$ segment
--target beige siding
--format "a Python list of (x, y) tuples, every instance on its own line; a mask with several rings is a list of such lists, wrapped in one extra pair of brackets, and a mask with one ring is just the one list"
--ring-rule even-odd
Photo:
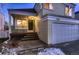
[(53, 9), (54, 10), (43, 9), (43, 15), (48, 14), (60, 15), (64, 15), (64, 8), (65, 8), (64, 4), (58, 3), (52, 3)]
[[(54, 42), (51, 42), (52, 41), (52, 30), (54, 30), (52, 29), (52, 22), (51, 21), (48, 21), (48, 44), (53, 44)], [(52, 30), (51, 29), (52, 29)]]
[[(44, 8), (42, 4), (36, 4), (35, 9), (38, 13), (38, 14), (42, 16), (48, 14), (58, 15), (62, 16), (66, 16), (65, 13), (65, 7), (66, 7), (64, 3), (52, 3), (53, 9), (54, 10), (46, 9)], [(72, 18), (76, 17), (75, 16), (74, 11), (75, 10), (73, 5), (71, 3), (72, 9)], [(42, 5), (42, 6), (41, 7), (41, 5)]]
[(48, 22), (46, 21), (41, 21), (40, 26), (39, 32), (40, 36), (39, 34), (40, 41), (41, 40), (46, 43), (48, 44)]

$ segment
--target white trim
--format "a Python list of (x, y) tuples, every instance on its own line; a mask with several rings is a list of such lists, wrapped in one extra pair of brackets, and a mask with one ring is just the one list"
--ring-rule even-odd
[(59, 21), (69, 22), (72, 23), (79, 24), (79, 20), (75, 19), (65, 18), (61, 17), (49, 16), (46, 18), (49, 20), (57, 21), (57, 18), (59, 18), (58, 22)]

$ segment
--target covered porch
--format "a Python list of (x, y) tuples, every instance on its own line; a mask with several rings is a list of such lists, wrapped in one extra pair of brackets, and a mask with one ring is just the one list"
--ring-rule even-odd
[(9, 31), (12, 37), (18, 36), (21, 37), (22, 36), (23, 38), (26, 34), (27, 35), (31, 36), (32, 34), (36, 35), (37, 34), (38, 36), (39, 32), (39, 28), (40, 18), (37, 14), (33, 9), (10, 9), (9, 12)]
[(34, 10), (30, 9), (13, 9), (11, 10), (10, 8), (9, 13), (9, 19), (10, 17), (9, 22), (9, 28), (11, 32), (11, 33), (16, 32), (21, 32), (19, 33), (24, 32), (24, 33), (27, 32), (38, 32), (39, 30), (39, 25), (38, 27), (40, 20), (40, 19), (36, 12)]

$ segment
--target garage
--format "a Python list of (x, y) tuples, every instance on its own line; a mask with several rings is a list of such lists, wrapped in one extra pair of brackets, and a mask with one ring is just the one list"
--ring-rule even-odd
[(52, 23), (52, 42), (51, 43), (55, 44), (59, 43), (70, 42), (68, 41), (78, 40), (79, 34), (78, 25), (76, 24), (72, 24), (68, 23), (70, 24), (66, 23)]

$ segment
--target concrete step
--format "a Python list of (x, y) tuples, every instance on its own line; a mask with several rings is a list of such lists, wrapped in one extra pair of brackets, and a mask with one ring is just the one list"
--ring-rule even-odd
[(15, 33), (11, 34), (11, 38), (19, 39), (24, 40), (28, 40), (33, 39), (34, 40), (35, 39), (39, 39), (37, 33), (35, 32), (31, 33)]
[(37, 33), (28, 33), (20, 40), (33, 40), (38, 39), (38, 37)]

